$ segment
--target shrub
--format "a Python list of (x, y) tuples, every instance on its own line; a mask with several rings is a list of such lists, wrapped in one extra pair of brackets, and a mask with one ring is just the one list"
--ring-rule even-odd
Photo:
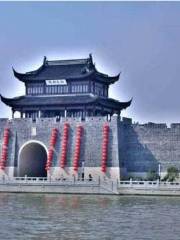
[(165, 181), (168, 181), (173, 182), (175, 179), (179, 177), (179, 172), (177, 168), (173, 166), (171, 166), (167, 169), (167, 173), (165, 177), (164, 178)]

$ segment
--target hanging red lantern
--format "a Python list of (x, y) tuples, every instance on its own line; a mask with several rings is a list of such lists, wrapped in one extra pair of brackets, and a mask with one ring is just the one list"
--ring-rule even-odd
[(10, 129), (9, 128), (5, 128), (4, 130), (3, 139), (2, 149), (1, 156), (0, 165), (0, 169), (4, 170), (5, 168), (8, 156), (8, 146), (10, 133)]
[(46, 168), (44, 168), (48, 171), (52, 165), (53, 156), (54, 150), (57, 140), (58, 130), (57, 128), (53, 128), (51, 132), (51, 135), (49, 145), (48, 155), (47, 159)]
[(109, 127), (107, 124), (103, 126), (103, 132), (102, 130), (103, 134), (102, 147), (102, 151), (101, 166), (101, 170), (104, 174), (106, 172), (107, 164), (108, 152), (109, 136)]
[(83, 127), (82, 126), (78, 126), (76, 130), (76, 134), (75, 147), (74, 154), (73, 163), (73, 167), (74, 171), (78, 171), (78, 170), (80, 155), (81, 144), (82, 138)]
[(61, 168), (64, 168), (66, 164), (67, 151), (68, 145), (68, 141), (69, 129), (69, 125), (70, 124), (66, 123), (64, 125), (63, 131), (63, 135), (61, 149), (62, 149), (61, 154), (60, 162), (59, 163)]

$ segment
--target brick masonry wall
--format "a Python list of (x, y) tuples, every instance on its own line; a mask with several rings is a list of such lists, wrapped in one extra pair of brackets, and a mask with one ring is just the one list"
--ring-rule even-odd
[[(11, 120), (5, 119), (0, 119), (0, 152), (1, 152), (3, 140), (3, 132), (5, 127), (10, 127), (10, 141), (8, 147), (8, 158), (6, 166), (9, 167), (18, 167), (19, 151), (26, 142), (34, 140), (42, 142), (48, 150), (49, 146), (49, 141), (51, 134), (52, 128), (58, 128), (58, 137), (55, 149), (55, 153), (53, 159), (52, 167), (58, 167), (61, 151), (61, 145), (63, 130), (64, 121), (69, 122), (70, 126), (68, 147), (67, 158), (67, 167), (72, 167), (75, 144), (76, 132), (76, 128), (78, 125), (82, 125), (84, 129), (82, 139), (80, 158), (79, 166), (82, 166), (82, 162), (84, 161), (84, 167), (100, 167), (101, 163), (101, 156), (102, 134), (102, 129), (104, 124), (107, 123), (106, 118), (100, 117), (95, 117), (91, 118), (86, 118), (86, 121), (81, 121), (77, 118), (73, 119), (73, 118), (66, 119), (62, 118), (58, 123), (55, 118), (46, 118), (36, 119), (36, 122), (33, 122), (32, 119), (15, 119)], [(110, 129), (108, 159), (107, 167), (119, 167), (118, 138), (118, 122), (117, 117), (113, 117), (109, 123)], [(32, 136), (32, 128), (36, 128), (36, 136)]]
[[(108, 167), (120, 167), (130, 173), (146, 173), (150, 170), (158, 170), (158, 165), (161, 164), (161, 171), (165, 173), (169, 166), (176, 166), (180, 171), (180, 124), (171, 124), (170, 129), (164, 124), (155, 124), (151, 123), (145, 124), (132, 124), (130, 119), (124, 119), (120, 122), (116, 117), (112, 117), (108, 123), (110, 127), (110, 141), (108, 155)], [(80, 159), (79, 167), (81, 167), (84, 160), (84, 168), (95, 168), (100, 167), (101, 162), (102, 128), (107, 118), (97, 117), (87, 118), (86, 121), (81, 122), (79, 118), (71, 119), (61, 119), (60, 123), (53, 119), (47, 118), (37, 119), (35, 123), (30, 119), (15, 119), (11, 120), (5, 119), (0, 119), (0, 153), (2, 148), (3, 138), (3, 132), (5, 127), (10, 127), (10, 140), (8, 148), (8, 156), (7, 167), (18, 167), (18, 157), (20, 148), (26, 143), (31, 140), (41, 141), (45, 145), (48, 150), (49, 147), (49, 140), (51, 135), (51, 131), (54, 127), (58, 128), (58, 138), (53, 159), (52, 167), (58, 167), (61, 151), (61, 145), (64, 121), (69, 121), (70, 127), (67, 157), (67, 167), (72, 167), (75, 144), (76, 128), (78, 125), (82, 125), (84, 129), (82, 140)], [(36, 128), (37, 135), (32, 137), (32, 127)]]
[(151, 123), (140, 125), (142, 124), (132, 124), (129, 119), (128, 123), (125, 118), (119, 125), (119, 138), (120, 144), (119, 146), (121, 167), (124, 167), (128, 172), (135, 173), (143, 173), (152, 170), (158, 171), (158, 165), (160, 164), (162, 173), (166, 171), (169, 166), (176, 166), (180, 171), (180, 124), (171, 124), (169, 129), (166, 124), (157, 124)]

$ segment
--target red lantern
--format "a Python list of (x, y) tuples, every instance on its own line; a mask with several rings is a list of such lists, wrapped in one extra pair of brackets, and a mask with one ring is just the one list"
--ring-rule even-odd
[(103, 128), (102, 132), (103, 130), (102, 148), (101, 163), (101, 170), (104, 174), (106, 171), (107, 164), (108, 152), (109, 136), (109, 127), (108, 125), (104, 125)]
[(3, 139), (2, 150), (1, 155), (1, 159), (0, 163), (1, 165), (0, 167), (2, 170), (6, 168), (5, 167), (8, 155), (8, 148), (9, 138), (10, 132), (9, 128), (5, 128), (4, 130)]
[(60, 163), (59, 163), (61, 168), (64, 168), (66, 163), (67, 150), (68, 144), (68, 139), (69, 129), (69, 125), (70, 124), (66, 123), (64, 125), (63, 131), (63, 135), (61, 149), (62, 149), (61, 154)]
[(78, 171), (79, 160), (80, 156), (81, 143), (82, 137), (82, 130), (83, 130), (82, 126), (78, 126), (76, 132), (75, 148), (74, 153), (73, 163), (74, 171)]
[(51, 165), (52, 165), (53, 155), (54, 149), (56, 144), (58, 131), (57, 128), (53, 128), (51, 132), (51, 135), (49, 144), (49, 148), (47, 160), (46, 167), (46, 168), (44, 169), (49, 170)]

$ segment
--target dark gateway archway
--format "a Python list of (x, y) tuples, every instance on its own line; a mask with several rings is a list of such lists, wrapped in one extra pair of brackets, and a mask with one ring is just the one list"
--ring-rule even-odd
[(19, 157), (18, 172), (18, 176), (23, 177), (26, 175), (29, 177), (47, 177), (47, 173), (45, 169), (45, 165), (47, 160), (47, 154), (46, 150), (44, 146), (37, 142), (30, 142), (25, 145), (20, 152)]

